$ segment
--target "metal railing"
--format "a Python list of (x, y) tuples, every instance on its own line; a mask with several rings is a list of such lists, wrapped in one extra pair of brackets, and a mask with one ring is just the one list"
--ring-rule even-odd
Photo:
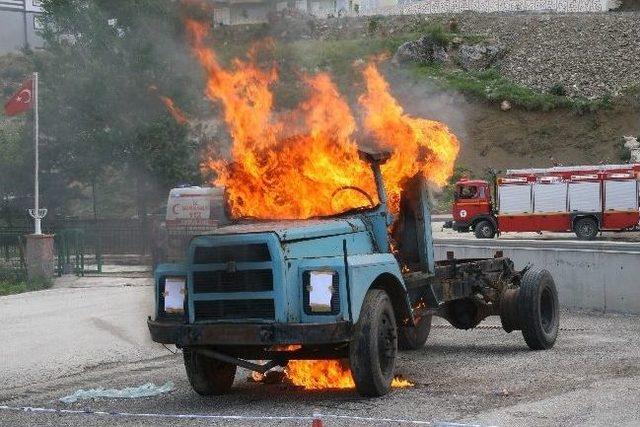
[(26, 276), (25, 247), (25, 241), (21, 230), (16, 230), (12, 231), (6, 230), (0, 230), (0, 279), (24, 280)]
[[(150, 255), (152, 244), (152, 220), (126, 219), (111, 219), (89, 220), (69, 219), (53, 221), (44, 224), (44, 232), (56, 235), (54, 240), (56, 260), (55, 268), (58, 275), (67, 274), (83, 275), (87, 273), (101, 273), (103, 266), (103, 255)], [(24, 236), (33, 233), (33, 228), (27, 225), (16, 227), (0, 227), (0, 267), (20, 274), (24, 271), (26, 276), (25, 258), (25, 245)]]

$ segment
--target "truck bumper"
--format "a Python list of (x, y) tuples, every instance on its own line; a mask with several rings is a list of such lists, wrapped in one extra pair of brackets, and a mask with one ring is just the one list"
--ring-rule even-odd
[(312, 323), (304, 323), (288, 324), (280, 323), (258, 324), (236, 323), (186, 324), (175, 321), (164, 320), (156, 321), (149, 319), (147, 323), (153, 341), (165, 344), (174, 344), (180, 347), (196, 345), (203, 346), (217, 346), (224, 345), (243, 346), (292, 344), (311, 345), (317, 345), (348, 342), (352, 335), (352, 322), (342, 321), (328, 324)]

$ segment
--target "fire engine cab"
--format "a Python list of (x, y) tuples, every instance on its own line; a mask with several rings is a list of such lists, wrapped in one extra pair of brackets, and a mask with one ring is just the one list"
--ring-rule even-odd
[(453, 208), (453, 221), (450, 225), (455, 231), (464, 232), (473, 231), (477, 238), (493, 238), (497, 233), (512, 232), (574, 232), (578, 238), (585, 240), (594, 239), (599, 231), (630, 231), (639, 230), (640, 213), (639, 208), (639, 196), (640, 164), (575, 166), (538, 169), (508, 170), (505, 176), (497, 179), (494, 185), (482, 180), (461, 179), (456, 184)]

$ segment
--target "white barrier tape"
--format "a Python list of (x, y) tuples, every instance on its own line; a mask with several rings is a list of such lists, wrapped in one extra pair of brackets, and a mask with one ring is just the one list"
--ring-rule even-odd
[(39, 413), (53, 413), (58, 414), (81, 415), (115, 416), (128, 417), (157, 418), (190, 419), (207, 419), (230, 420), (271, 420), (282, 421), (286, 420), (309, 421), (313, 420), (313, 416), (252, 416), (230, 415), (200, 414), (172, 414), (150, 413), (114, 412), (105, 411), (83, 410), (60, 409), (54, 408), (26, 407), (14, 407), (1, 405), (0, 411), (26, 412)]
[(313, 416), (254, 416), (232, 415), (198, 414), (172, 414), (150, 413), (115, 412), (105, 411), (83, 410), (31, 407), (26, 406), (20, 407), (16, 407), (0, 405), (0, 411), (5, 411), (35, 413), (47, 413), (77, 415), (89, 415), (152, 418), (195, 419), (238, 420), (251, 421), (263, 421), (267, 420), (284, 421), (313, 421), (314, 417), (322, 419), (340, 419), (358, 421), (365, 421), (381, 423), (391, 423), (421, 425), (432, 425), (444, 427), (479, 427), (475, 425), (443, 422), (438, 422), (434, 423), (426, 421), (403, 419), (380, 418), (314, 413)]

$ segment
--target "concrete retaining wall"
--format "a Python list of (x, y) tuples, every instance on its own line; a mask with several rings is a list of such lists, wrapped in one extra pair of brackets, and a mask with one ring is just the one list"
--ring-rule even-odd
[(456, 258), (492, 257), (496, 250), (503, 250), (505, 256), (512, 258), (517, 268), (522, 268), (530, 263), (545, 268), (551, 272), (557, 285), (561, 305), (571, 308), (599, 310), (605, 312), (616, 312), (640, 314), (640, 244), (604, 242), (591, 243), (547, 241), (507, 241), (503, 240), (483, 241), (443, 240), (436, 240), (435, 247), (436, 260), (445, 259), (447, 251), (454, 251)]

